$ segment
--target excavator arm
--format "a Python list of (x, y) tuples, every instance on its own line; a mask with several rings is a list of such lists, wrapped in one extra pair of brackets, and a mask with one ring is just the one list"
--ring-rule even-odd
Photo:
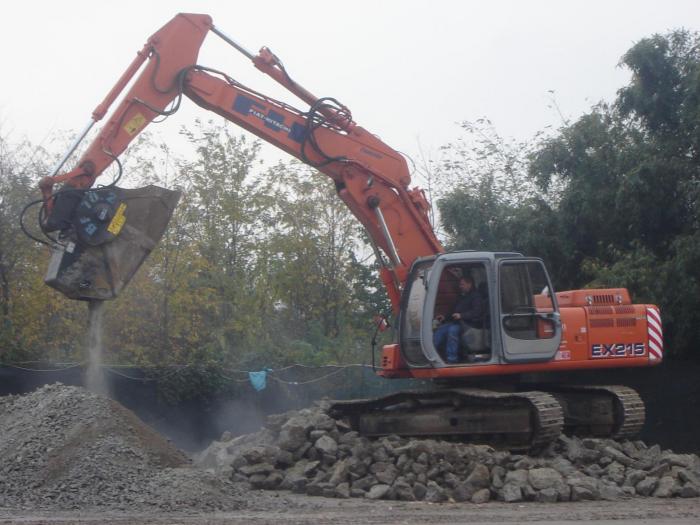
[[(153, 35), (149, 39), (105, 98), (95, 109), (88, 124), (50, 174), (39, 182), (48, 210), (52, 211), (53, 186), (64, 181), (73, 188), (90, 188), (96, 179), (126, 148), (129, 144), (154, 118), (163, 113), (181, 91), (177, 85), (182, 79), (179, 75), (195, 65), (201, 45), (211, 26), (211, 18), (207, 15), (180, 14)], [(141, 74), (80, 159), (73, 171), (58, 173), (65, 163), (96, 122), (100, 121), (133, 78), (142, 69)]]
[[(218, 30), (207, 15), (179, 14), (150, 38), (102, 103), (94, 110), (89, 127), (101, 118), (135, 75), (140, 72), (130, 89), (72, 171), (59, 174), (60, 166), (40, 183), (49, 214), (45, 230), (59, 229), (76, 204), (77, 197), (54, 199), (53, 185), (63, 182), (70, 188), (90, 188), (98, 177), (156, 117), (173, 114), (178, 108), (183, 96), (233, 122), (329, 176), (334, 182), (338, 195), (367, 230), (382, 266), (380, 272), (395, 311), (399, 308), (400, 294), (412, 263), (419, 257), (433, 255), (445, 251), (433, 232), (428, 216), (429, 205), (421, 189), (409, 188), (410, 176), (407, 164), (403, 156), (353, 121), (350, 111), (333, 99), (316, 97), (291, 79), (280, 60), (266, 47), (255, 56)], [(210, 30), (251, 59), (254, 65), (310, 106), (309, 111), (301, 111), (244, 86), (226, 74), (197, 64), (198, 51)]]

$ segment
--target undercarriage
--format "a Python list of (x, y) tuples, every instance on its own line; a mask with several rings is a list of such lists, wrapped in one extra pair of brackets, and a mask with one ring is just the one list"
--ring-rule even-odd
[(472, 388), (446, 388), (424, 391), (403, 391), (378, 398), (333, 402), (330, 412), (337, 418), (345, 419), (353, 429), (367, 436), (401, 435), (457, 439), (517, 451), (538, 450), (555, 441), (562, 432), (571, 435), (598, 437), (630, 438), (637, 434), (644, 422), (644, 405), (637, 393), (630, 388), (622, 386), (575, 386), (549, 385), (533, 391), (511, 392)]

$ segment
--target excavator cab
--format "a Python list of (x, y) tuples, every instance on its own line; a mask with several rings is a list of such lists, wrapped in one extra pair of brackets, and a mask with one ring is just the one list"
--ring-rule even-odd
[[(412, 267), (403, 295), (399, 323), (399, 347), (403, 359), (410, 368), (420, 367), (475, 366), (486, 364), (527, 363), (552, 360), (560, 344), (562, 330), (558, 306), (546, 268), (540, 259), (524, 257), (519, 253), (455, 252), (417, 260)], [(454, 307), (459, 298), (458, 283), (461, 277), (468, 277), (473, 284), (469, 294), (479, 294), (480, 314), (466, 322), (453, 320)], [(435, 335), (443, 318), (445, 323), (460, 324), (458, 362), (448, 363), (443, 344), (436, 346)]]

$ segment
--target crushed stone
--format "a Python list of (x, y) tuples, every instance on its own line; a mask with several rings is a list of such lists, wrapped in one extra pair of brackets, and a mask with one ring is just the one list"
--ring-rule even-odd
[(155, 509), (173, 511), (185, 509), (208, 511), (241, 509), (246, 503), (244, 488), (211, 473), (193, 467), (187, 456), (145, 424), (133, 413), (114, 401), (91, 393), (84, 389), (56, 383), (40, 388), (26, 395), (0, 397), (0, 507), (18, 509), (111, 509), (118, 510)]
[(545, 450), (536, 455), (515, 454), (488, 446), (433, 439), (414, 439), (392, 435), (377, 439), (362, 437), (341, 420), (334, 420), (327, 412), (327, 404), (319, 403), (314, 407), (268, 417), (265, 427), (260, 432), (234, 438), (227, 432), (195, 458), (195, 464), (212, 473), (256, 489), (283, 490), (314, 496), (412, 501), (484, 503), (491, 500), (510, 502), (533, 501), (545, 503), (593, 500), (617, 501), (634, 497), (687, 498), (700, 496), (700, 457), (694, 454), (678, 454), (638, 441), (622, 441), (562, 436)]
[(341, 499), (354, 498), (409, 501), (485, 503), (494, 500), (508, 502), (532, 501), (544, 503), (593, 500), (618, 501), (631, 498), (694, 498), (700, 496), (700, 457), (694, 454), (678, 454), (644, 442), (562, 436), (538, 455), (515, 454), (485, 446), (452, 441), (394, 436), (372, 439), (361, 436), (341, 420), (330, 418), (325, 402), (309, 408), (268, 417), (265, 427), (257, 433), (234, 437), (228, 432), (195, 457), (194, 466), (187, 456), (118, 403), (73, 386), (48, 385), (26, 395), (0, 397), (0, 508), (33, 510), (52, 509), (87, 511), (97, 509), (121, 512), (203, 512), (269, 509), (312, 508), (312, 500), (301, 503), (274, 490)]

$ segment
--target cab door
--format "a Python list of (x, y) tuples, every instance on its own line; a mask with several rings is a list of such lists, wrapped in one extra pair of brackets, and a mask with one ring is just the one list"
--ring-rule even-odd
[(498, 294), (500, 327), (504, 358), (508, 362), (534, 362), (551, 360), (556, 353), (561, 341), (561, 322), (555, 295), (544, 264), (540, 259), (523, 258), (501, 260), (498, 264)]

